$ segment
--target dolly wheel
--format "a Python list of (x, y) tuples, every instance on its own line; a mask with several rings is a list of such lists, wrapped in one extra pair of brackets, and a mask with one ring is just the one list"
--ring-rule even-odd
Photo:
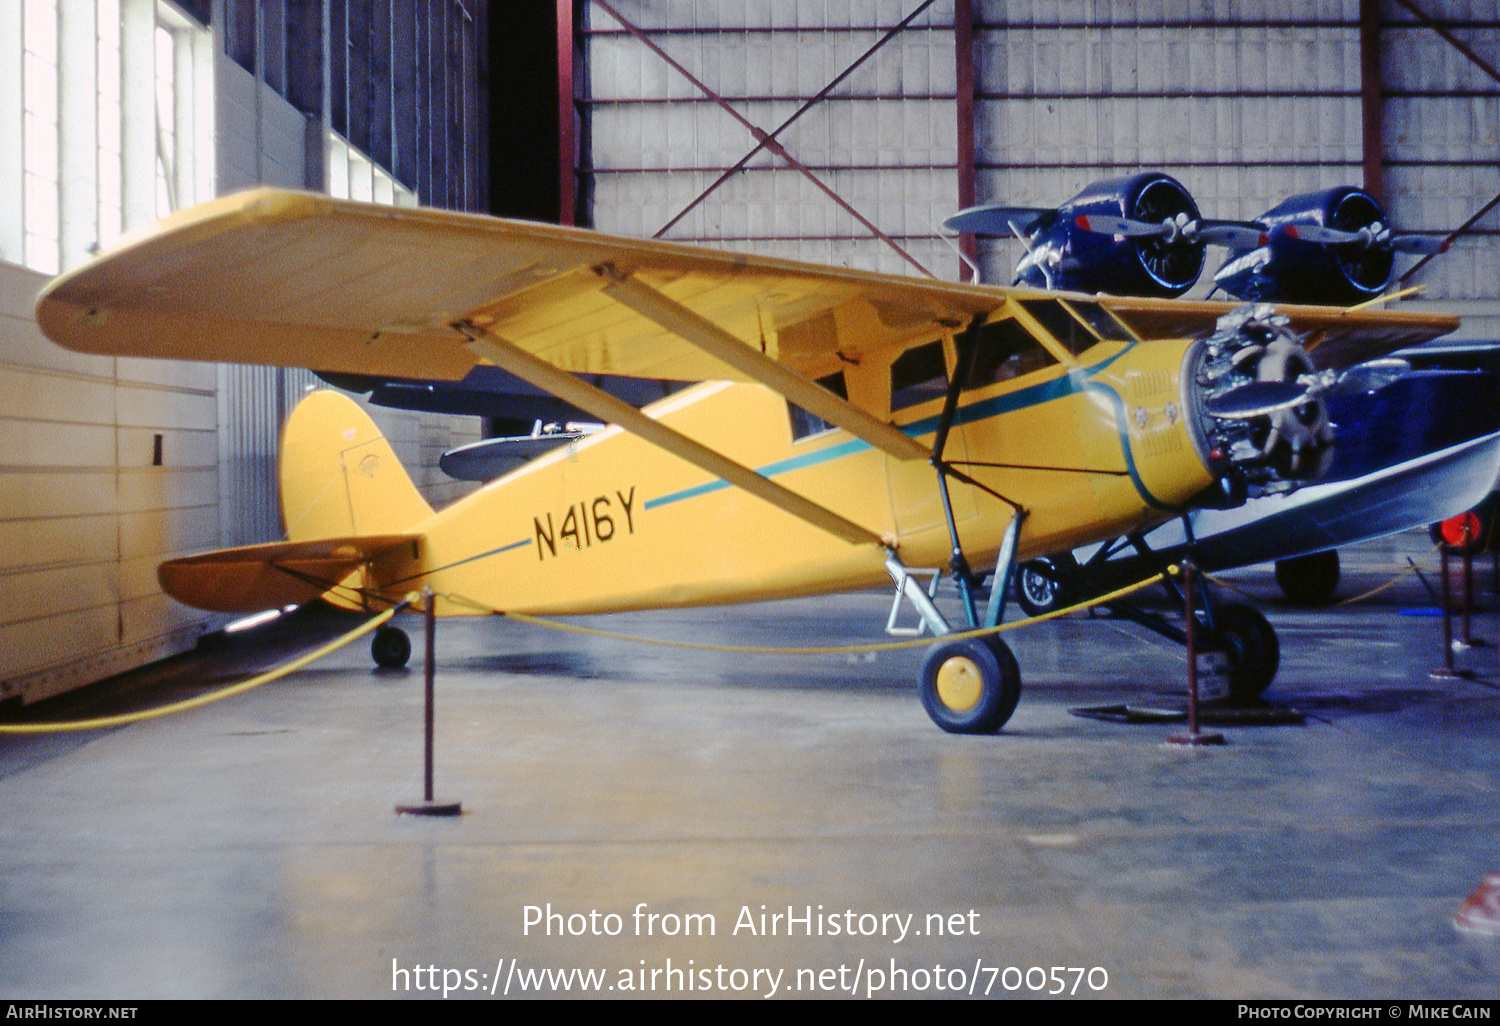
[(1250, 606), (1238, 603), (1222, 603), (1214, 613), (1219, 650), (1224, 660), (1222, 671), (1227, 679), (1228, 692), (1223, 701), (1230, 705), (1248, 704), (1256, 700), (1273, 680), (1279, 666), (1279, 643), (1273, 627), (1259, 611)]
[(1335, 549), (1276, 561), (1275, 577), (1283, 593), (1289, 601), (1301, 605), (1322, 605), (1329, 601), (1337, 589), (1341, 571), (1338, 553)]
[(1028, 616), (1035, 617), (1052, 611), (1062, 605), (1061, 587), (1044, 570), (1049, 566), (1045, 560), (1030, 560), (1017, 567), (1014, 585), (1015, 596), (1018, 604)]
[(937, 642), (929, 651), (923, 666), (920, 684), (920, 694), (925, 709), (938, 726), (951, 733), (995, 733), (1009, 719), (1018, 702), (1021, 686), (1019, 669), (1007, 645), (995, 635)]
[(383, 626), (376, 631), (371, 644), (371, 655), (377, 665), (383, 668), (393, 669), (403, 667), (407, 664), (411, 654), (411, 643), (407, 634), (399, 628)]

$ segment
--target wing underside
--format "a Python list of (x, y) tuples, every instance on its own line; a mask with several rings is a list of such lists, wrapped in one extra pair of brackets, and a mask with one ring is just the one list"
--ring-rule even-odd
[[(818, 376), (832, 359), (857, 359), (871, 328), (890, 337), (964, 325), (1001, 307), (1011, 290), (849, 270), (454, 212), (381, 206), (264, 188), (226, 197), (173, 215), (147, 234), (49, 284), (38, 301), (37, 318), (47, 335), (69, 348), (95, 353), (310, 367), (322, 371), (458, 381), (479, 361), (455, 325), (471, 324), (565, 371), (686, 380), (765, 380), (765, 373), (726, 362), (640, 306), (639, 297), (691, 312), (746, 348), (799, 375)], [(1454, 319), (1379, 311), (1353, 313), (1288, 307), (1294, 323), (1307, 320), (1342, 363), (1452, 331)], [(1130, 316), (1143, 338), (1207, 334), (1228, 304), (1101, 299)]]

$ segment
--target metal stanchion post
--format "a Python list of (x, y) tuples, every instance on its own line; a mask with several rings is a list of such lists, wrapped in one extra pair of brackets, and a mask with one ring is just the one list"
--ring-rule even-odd
[(1468, 677), (1470, 672), (1457, 669), (1454, 663), (1454, 643), (1452, 617), (1452, 598), (1451, 577), (1449, 569), (1449, 555), (1446, 545), (1442, 545), (1440, 561), (1442, 590), (1441, 595), (1443, 626), (1444, 665), (1430, 671), (1430, 677), (1437, 679), (1456, 679)]
[(424, 731), (424, 800), (419, 803), (399, 804), (396, 808), (397, 813), (436, 816), (452, 816), (461, 814), (461, 802), (454, 800), (435, 800), (434, 795), (435, 681), (435, 596), (429, 586), (423, 592), (425, 604), (425, 649), (424, 684), (425, 688)]
[(1194, 596), (1194, 567), (1190, 559), (1184, 559), (1182, 566), (1186, 612), (1186, 642), (1188, 689), (1188, 734), (1169, 737), (1168, 743), (1182, 745), (1222, 745), (1227, 742), (1222, 734), (1205, 734), (1200, 732), (1198, 710), (1199, 694), (1197, 674), (1196, 619)]

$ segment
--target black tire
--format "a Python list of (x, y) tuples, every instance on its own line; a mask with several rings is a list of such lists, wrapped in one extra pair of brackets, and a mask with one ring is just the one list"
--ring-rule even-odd
[(1279, 666), (1279, 643), (1273, 627), (1257, 609), (1240, 603), (1221, 603), (1215, 610), (1215, 631), (1207, 641), (1224, 656), (1228, 693), (1222, 700), (1223, 704), (1240, 705), (1253, 703), (1272, 682)]
[(399, 628), (382, 626), (375, 632), (371, 645), (371, 655), (376, 664), (383, 668), (392, 669), (404, 667), (411, 656), (411, 643), (407, 634)]
[(923, 706), (936, 724), (948, 733), (987, 734), (997, 732), (1012, 715), (1020, 696), (1021, 684), (1019, 668), (1007, 645), (995, 635), (985, 637), (936, 642), (930, 649), (922, 669), (920, 691)]
[(1016, 601), (1027, 616), (1034, 617), (1050, 612), (1062, 605), (1062, 588), (1044, 572), (1051, 565), (1045, 560), (1032, 560), (1020, 564), (1016, 570), (1013, 590)]
[(1321, 552), (1280, 560), (1275, 563), (1275, 574), (1278, 585), (1286, 598), (1293, 603), (1300, 605), (1325, 605), (1332, 597), (1337, 589), (1341, 575), (1339, 558), (1336, 549)]

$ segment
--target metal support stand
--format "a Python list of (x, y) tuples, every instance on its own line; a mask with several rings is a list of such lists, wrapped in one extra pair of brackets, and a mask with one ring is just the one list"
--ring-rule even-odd
[(436, 816), (455, 816), (461, 814), (461, 802), (454, 800), (434, 800), (435, 669), (435, 597), (430, 587), (424, 589), (426, 638), (425, 643), (424, 788), (424, 799), (421, 803), (397, 804), (396, 811), (401, 814)]
[(1455, 641), (1453, 635), (1452, 610), (1452, 593), (1449, 566), (1449, 554), (1443, 545), (1440, 558), (1441, 576), (1441, 601), (1443, 616), (1443, 632), (1444, 664), (1430, 671), (1430, 677), (1434, 679), (1465, 679), (1472, 676), (1472, 671), (1456, 669), (1454, 662)]
[(1192, 746), (1219, 745), (1228, 744), (1223, 734), (1203, 733), (1199, 729), (1198, 706), (1199, 696), (1197, 674), (1196, 630), (1196, 612), (1194, 602), (1194, 568), (1191, 560), (1184, 560), (1182, 566), (1183, 580), (1186, 608), (1186, 639), (1188, 690), (1188, 734), (1168, 737), (1168, 744)]

